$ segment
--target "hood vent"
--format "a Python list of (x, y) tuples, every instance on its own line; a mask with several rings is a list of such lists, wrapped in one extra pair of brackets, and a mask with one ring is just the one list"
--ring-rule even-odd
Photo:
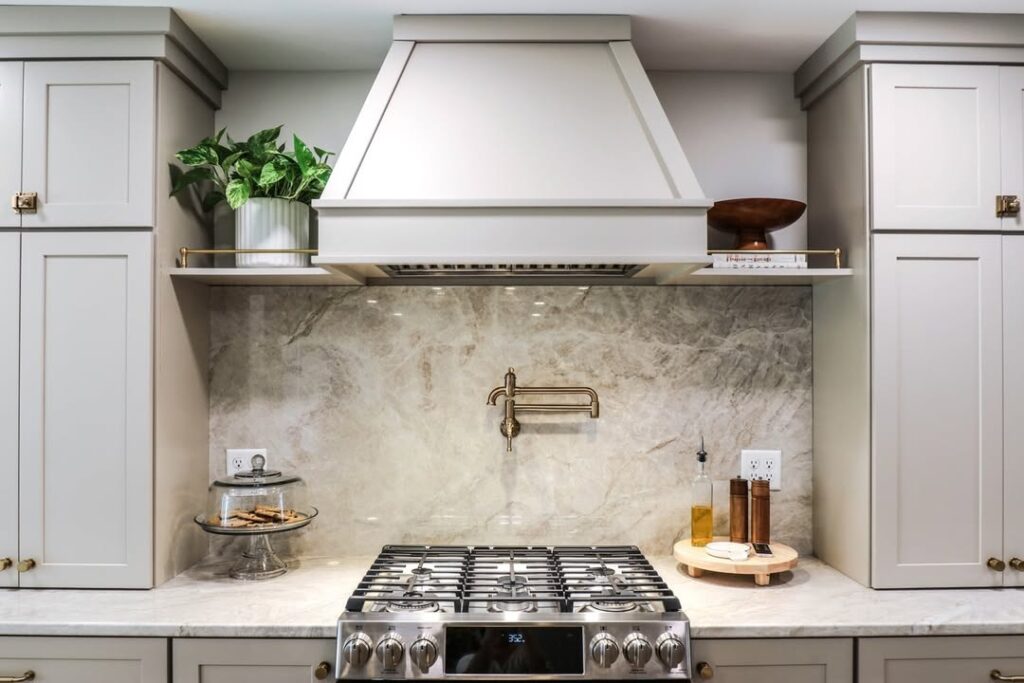
[(396, 16), (393, 44), (340, 155), (322, 198), (313, 204), (319, 211), (319, 253), (313, 263), (366, 277), (404, 280), (550, 278), (560, 281), (639, 278), (668, 284), (709, 262), (706, 252), (706, 211), (712, 202), (704, 196), (631, 44), (628, 16)]

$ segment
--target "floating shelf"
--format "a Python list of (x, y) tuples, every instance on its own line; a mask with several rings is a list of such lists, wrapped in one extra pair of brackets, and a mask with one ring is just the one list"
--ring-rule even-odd
[(846, 268), (771, 269), (720, 269), (704, 268), (680, 279), (676, 284), (687, 285), (810, 285), (852, 275), (852, 269)]
[(210, 285), (229, 286), (302, 286), (325, 285), (359, 285), (364, 284), (359, 280), (341, 273), (318, 267), (278, 268), (216, 268), (190, 267), (188, 268), (174, 268), (169, 271), (172, 277)]

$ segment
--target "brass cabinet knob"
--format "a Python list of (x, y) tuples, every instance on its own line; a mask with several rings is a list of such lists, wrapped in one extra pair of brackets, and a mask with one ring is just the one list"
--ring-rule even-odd
[(36, 563), (34, 559), (29, 558), (18, 563), (17, 568), (18, 572), (22, 573), (27, 572), (35, 567)]
[(314, 671), (314, 675), (317, 680), (323, 680), (327, 678), (331, 672), (331, 664), (326, 661), (321, 661), (316, 667)]
[(13, 566), (13, 559), (6, 557), (0, 559), (0, 571), (4, 570)]
[(1013, 569), (1019, 571), (1024, 571), (1024, 560), (1014, 557), (1009, 562), (1009, 566)]
[(990, 673), (990, 679), (998, 681), (1019, 682), (1024, 681), (1024, 676), (1020, 675), (1004, 675), (998, 670), (993, 669)]
[(1001, 572), (1005, 570), (1006, 565), (1004, 561), (1000, 559), (992, 557), (987, 560), (987, 566), (994, 571)]
[(709, 679), (713, 678), (714, 674), (714, 669), (709, 663), (705, 662), (699, 662), (696, 666), (696, 671), (699, 676), (703, 679)]

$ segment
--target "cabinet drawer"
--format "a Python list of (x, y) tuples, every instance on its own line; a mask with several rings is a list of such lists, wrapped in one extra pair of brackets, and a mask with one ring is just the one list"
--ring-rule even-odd
[(331, 639), (177, 639), (173, 641), (173, 683), (317, 683), (322, 680), (331, 681), (335, 680), (334, 665), (336, 641)]
[(990, 637), (976, 637), (867, 638), (859, 641), (859, 683), (916, 683), (924, 681), (931, 683), (983, 683), (991, 680), (990, 673), (995, 669), (1006, 675), (1024, 675), (1024, 636)]
[(35, 683), (166, 683), (168, 661), (167, 640), (156, 638), (73, 638), (1, 637), (0, 642), (0, 676), (21, 676), (30, 671), (35, 673)]
[[(701, 680), (708, 677), (715, 683), (853, 683), (853, 639), (739, 639), (735, 640), (695, 640), (693, 644), (694, 680)], [(701, 667), (708, 666), (702, 673)]]

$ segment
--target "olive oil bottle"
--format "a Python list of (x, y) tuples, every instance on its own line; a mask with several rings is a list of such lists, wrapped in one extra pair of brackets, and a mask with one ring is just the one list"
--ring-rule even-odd
[(705, 546), (713, 539), (713, 519), (712, 482), (705, 470), (707, 458), (707, 454), (704, 448), (704, 441), (702, 435), (700, 449), (697, 453), (698, 471), (691, 485), (691, 542), (693, 546), (700, 547)]

